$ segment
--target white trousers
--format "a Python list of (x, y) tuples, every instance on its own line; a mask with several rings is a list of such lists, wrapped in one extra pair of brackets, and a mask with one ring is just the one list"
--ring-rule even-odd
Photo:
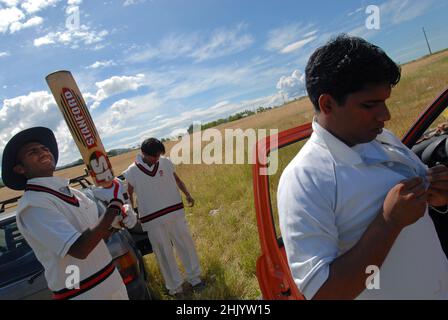
[(185, 269), (187, 281), (193, 286), (201, 282), (200, 276), (201, 270), (193, 239), (189, 230), (183, 209), (182, 209), (158, 218), (142, 225), (143, 230), (147, 232), (160, 269), (164, 279), (166, 288), (172, 293), (176, 293), (180, 288), (184, 280), (179, 270), (174, 253), (175, 249)]

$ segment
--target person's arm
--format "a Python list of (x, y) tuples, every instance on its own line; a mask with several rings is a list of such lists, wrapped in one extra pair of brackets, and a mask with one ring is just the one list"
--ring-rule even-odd
[(117, 216), (120, 213), (122, 204), (116, 201), (112, 201), (109, 205), (104, 215), (100, 217), (99, 221), (95, 226), (84, 231), (73, 244), (68, 251), (68, 254), (75, 258), (83, 260), (87, 257), (98, 244), (101, 240), (106, 239), (112, 234), (111, 225), (113, 221)]
[(178, 187), (185, 195), (188, 202), (191, 207), (195, 205), (194, 204), (195, 201), (190, 194), (184, 183), (180, 178), (174, 171), (173, 174), (176, 181), (176, 183)]
[(356, 245), (344, 254), (335, 259), (330, 265), (328, 278), (313, 297), (313, 299), (355, 299), (366, 287), (366, 280), (369, 275), (366, 274), (366, 268), (370, 265), (381, 267), (396, 238), (404, 227), (414, 223), (423, 216), (426, 209), (427, 196), (421, 178), (414, 178), (402, 182), (391, 189), (386, 197), (382, 211), (369, 226)]

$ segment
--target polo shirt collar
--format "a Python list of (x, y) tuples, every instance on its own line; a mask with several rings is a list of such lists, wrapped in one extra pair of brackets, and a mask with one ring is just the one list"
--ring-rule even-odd
[(150, 169), (154, 167), (154, 164), (150, 166), (146, 163), (143, 160), (143, 158), (141, 154), (138, 154), (136, 158), (136, 162), (141, 165), (145, 167), (146, 169), (150, 170), (152, 170)]
[(383, 161), (388, 159), (387, 155), (378, 147), (383, 143), (392, 145), (400, 148), (402, 147), (392, 135), (385, 130), (377, 136), (375, 140), (365, 144), (361, 144), (357, 145), (352, 148), (337, 138), (317, 122), (316, 118), (314, 118), (312, 123), (313, 133), (311, 139), (328, 149), (332, 156), (337, 162), (341, 162), (348, 165), (354, 165), (365, 164), (363, 152), (369, 152), (369, 157), (375, 158), (379, 161)]
[(55, 177), (45, 177), (29, 179), (26, 184), (30, 184), (37, 185), (49, 188), (53, 190), (61, 192), (70, 194), (69, 185), (69, 180), (64, 178), (53, 176)]
[(313, 133), (311, 139), (312, 140), (328, 149), (334, 159), (338, 162), (342, 162), (348, 165), (353, 165), (362, 164), (363, 161), (360, 155), (343, 142), (337, 138), (324, 128), (317, 122), (316, 118), (314, 118), (312, 123)]

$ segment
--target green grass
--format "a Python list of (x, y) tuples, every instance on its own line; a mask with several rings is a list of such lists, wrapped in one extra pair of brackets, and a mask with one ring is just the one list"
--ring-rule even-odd
[[(177, 171), (196, 200), (196, 206), (185, 210), (201, 262), (204, 277), (209, 285), (202, 293), (185, 295), (185, 299), (255, 299), (261, 296), (255, 272), (256, 261), (260, 253), (259, 242), (254, 204), (251, 165), (179, 165)], [(431, 57), (434, 61), (428, 64), (418, 61), (404, 66), (402, 80), (393, 91), (389, 104), (392, 118), (387, 127), (399, 136), (403, 135), (423, 110), (448, 85), (448, 54), (444, 52)], [(297, 143), (281, 150), (279, 157), (279, 171), (270, 178), (271, 196), (274, 212), (276, 207), (275, 195), (279, 177), (283, 169), (301, 148)], [(158, 299), (171, 299), (165, 292), (162, 278), (158, 270), (154, 255), (147, 255), (144, 260), (151, 275), (150, 285)], [(269, 123), (264, 123), (262, 128), (276, 128), (282, 130), (296, 126), (311, 120), (313, 114), (309, 111), (298, 111), (295, 117), (288, 116)], [(208, 213), (215, 208), (220, 212), (213, 216)], [(261, 128), (253, 117), (253, 128)]]

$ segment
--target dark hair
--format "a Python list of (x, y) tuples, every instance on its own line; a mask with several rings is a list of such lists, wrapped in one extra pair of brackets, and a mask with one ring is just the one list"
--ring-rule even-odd
[(375, 84), (388, 83), (393, 87), (399, 82), (401, 75), (401, 68), (380, 48), (372, 44), (361, 38), (341, 34), (316, 50), (311, 56), (306, 67), (306, 86), (309, 98), (313, 104), (316, 111), (320, 112), (318, 100), (320, 96), (325, 93), (330, 95), (340, 104), (344, 104), (347, 95), (364, 89), (366, 85)]
[(165, 147), (161, 141), (155, 138), (149, 138), (145, 140), (144, 140), (141, 146), (141, 150), (144, 154), (152, 156), (156, 156), (160, 151), (162, 153), (160, 154), (165, 154)]

